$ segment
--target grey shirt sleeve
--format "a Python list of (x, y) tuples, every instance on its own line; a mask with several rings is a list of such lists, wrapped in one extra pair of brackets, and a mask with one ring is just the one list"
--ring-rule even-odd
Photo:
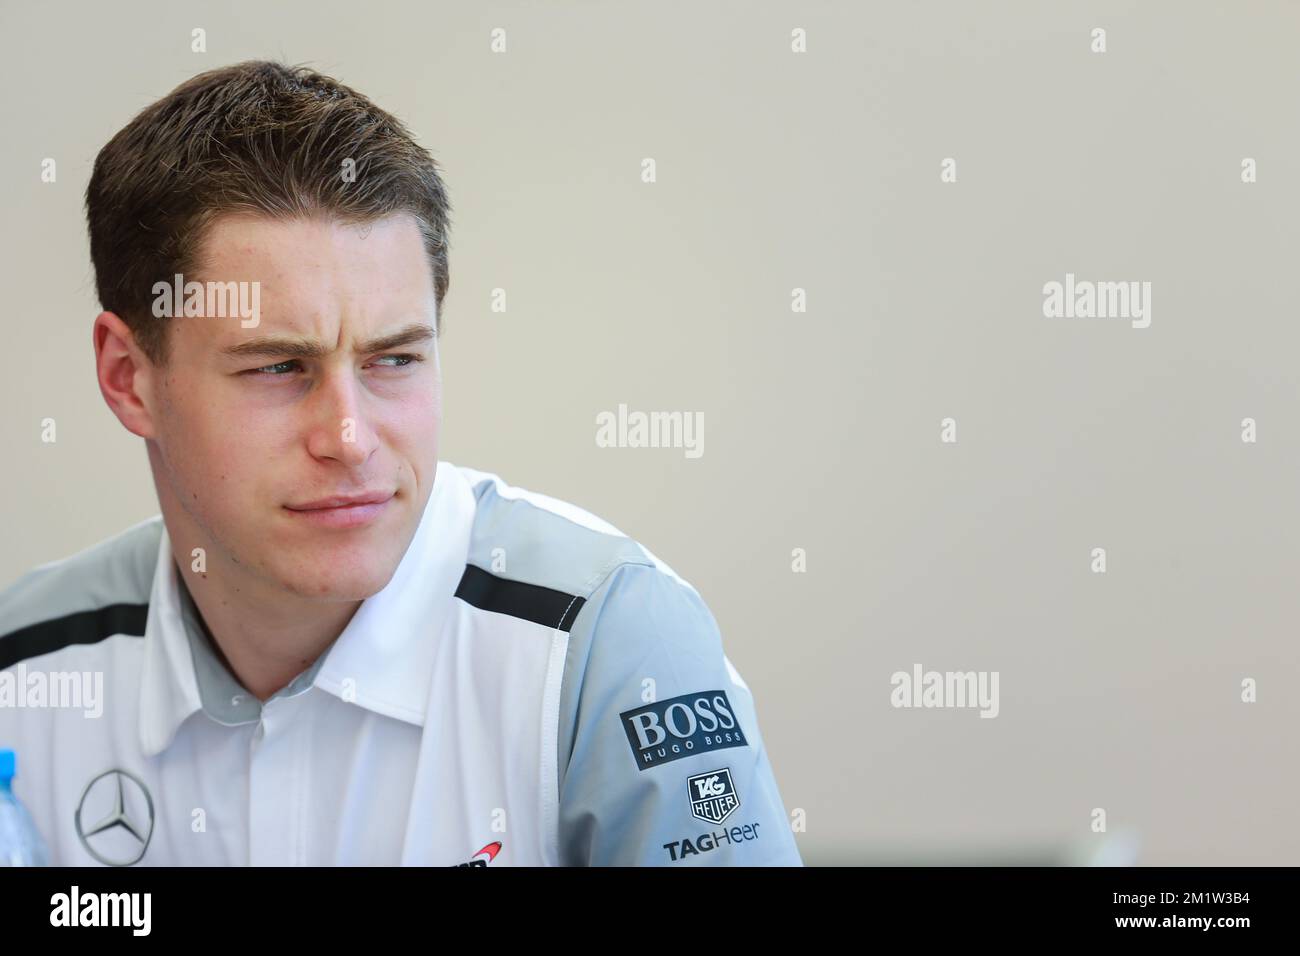
[(559, 827), (561, 863), (578, 866), (639, 865), (803, 865), (762, 739), (751, 692), (725, 655), (717, 623), (699, 595), (679, 579), (653, 565), (628, 563), (614, 569), (586, 602), (572, 626), (562, 689), (559, 740)]

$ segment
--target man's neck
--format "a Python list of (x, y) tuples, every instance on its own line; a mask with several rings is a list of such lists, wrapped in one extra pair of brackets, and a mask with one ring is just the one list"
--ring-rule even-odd
[[(310, 667), (340, 635), (362, 602), (314, 600), (289, 591), (257, 573), (218, 546), (174, 494), (167, 466), (155, 442), (147, 439), (145, 443), (173, 556), (181, 580), (187, 588), (217, 655), (243, 687), (263, 702)], [(194, 571), (190, 561), (197, 548), (206, 554), (204, 571)]]
[(362, 602), (313, 602), (283, 594), (264, 594), (246, 581), (236, 587), (213, 569), (205, 573), (186, 572), (184, 563), (176, 562), (182, 585), (188, 590), (216, 652), (239, 683), (263, 702), (308, 668), (334, 643)]

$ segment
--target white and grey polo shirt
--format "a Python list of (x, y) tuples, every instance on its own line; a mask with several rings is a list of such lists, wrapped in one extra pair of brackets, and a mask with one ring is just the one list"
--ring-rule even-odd
[(160, 515), (72, 557), (33, 569), (0, 594), (0, 745), (19, 752), (15, 792), (31, 812), (57, 865), (802, 865), (761, 737), (751, 692), (724, 652), (716, 622), (697, 592), (639, 544), (578, 507), (504, 484), (497, 476), (441, 462), (415, 538), (386, 588), (363, 602), (334, 644), (309, 669), (264, 703), (240, 686), (211, 646), (176, 566)]

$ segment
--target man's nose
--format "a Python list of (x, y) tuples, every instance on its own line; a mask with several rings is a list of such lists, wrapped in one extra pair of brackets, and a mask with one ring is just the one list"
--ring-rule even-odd
[(351, 467), (356, 467), (365, 463), (377, 447), (377, 438), (369, 423), (362, 389), (351, 369), (327, 371), (313, 397), (312, 424), (308, 439), (308, 448), (313, 457), (338, 461)]

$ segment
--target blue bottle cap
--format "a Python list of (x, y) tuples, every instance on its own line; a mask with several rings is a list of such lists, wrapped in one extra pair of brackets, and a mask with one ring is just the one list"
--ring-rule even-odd
[(14, 778), (16, 771), (16, 756), (14, 751), (9, 749), (0, 749), (0, 780), (8, 780)]

